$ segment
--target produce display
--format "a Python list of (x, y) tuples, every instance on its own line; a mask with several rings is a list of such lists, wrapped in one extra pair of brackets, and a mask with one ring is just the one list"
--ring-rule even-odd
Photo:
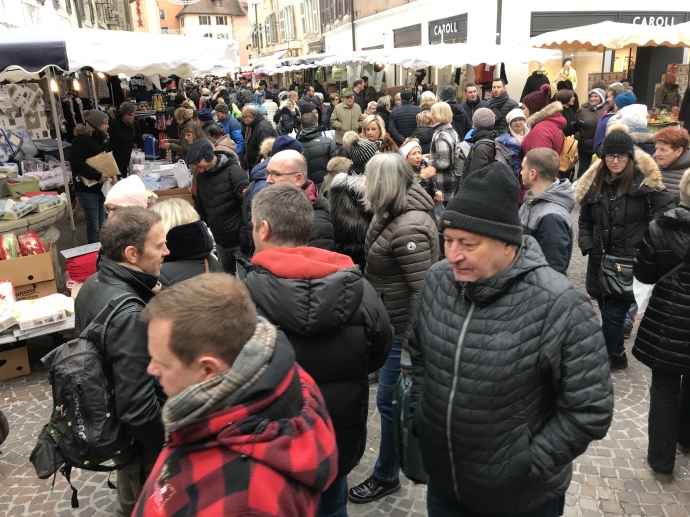
[(668, 112), (664, 109), (657, 115), (653, 115), (647, 114), (647, 120), (648, 124), (655, 125), (662, 124), (677, 123), (677, 115)]
[(17, 237), (14, 233), (8, 233), (0, 236), (0, 259), (4, 260), (14, 259), (19, 257), (46, 253), (40, 241), (37, 233), (33, 231), (29, 231)]

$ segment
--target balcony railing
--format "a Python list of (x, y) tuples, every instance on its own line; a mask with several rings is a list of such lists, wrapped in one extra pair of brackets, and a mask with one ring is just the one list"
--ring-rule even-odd
[(163, 34), (174, 35), (182, 35), (181, 31), (180, 30), (172, 29), (161, 29), (161, 33)]

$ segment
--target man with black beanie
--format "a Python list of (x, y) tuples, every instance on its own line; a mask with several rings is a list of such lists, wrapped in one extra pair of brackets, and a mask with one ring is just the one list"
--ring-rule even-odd
[(412, 362), (412, 406), (414, 431), (419, 441), (425, 470), (429, 474), (427, 500), (429, 517), (483, 514), (555, 517), (563, 513), (565, 492), (571, 481), (573, 459), (584, 452), (592, 441), (605, 437), (612, 418), (613, 396), (608, 359), (599, 321), (588, 298), (564, 276), (550, 268), (533, 236), (524, 236), (517, 209), (520, 185), (506, 165), (496, 162), (470, 174), (441, 217), (447, 259), (429, 268), (417, 301), (417, 320), (409, 345)]

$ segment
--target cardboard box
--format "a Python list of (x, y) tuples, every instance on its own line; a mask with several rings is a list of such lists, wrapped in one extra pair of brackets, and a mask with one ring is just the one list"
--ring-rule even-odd
[(27, 319), (18, 319), (17, 322), (20, 331), (32, 329), (65, 321), (67, 317), (65, 310), (60, 310), (53, 313), (42, 315), (38, 317)]
[(173, 197), (176, 198), (180, 198), (185, 200), (194, 206), (194, 202), (192, 196), (187, 188), (177, 188), (161, 190), (154, 191), (160, 200)]
[(53, 256), (50, 243), (42, 242), (45, 252), (41, 254), (0, 261), (0, 279), (8, 280), (13, 284), (16, 300), (30, 300), (57, 293), (53, 260)]
[(42, 212), (59, 206), (62, 202), (62, 198), (58, 196), (55, 196), (55, 199), (48, 201), (44, 203), (40, 203), (33, 205), (34, 211), (38, 212)]
[(2, 219), (9, 220), (16, 220), (21, 218), (27, 215), (35, 209), (37, 205), (29, 205), (24, 209), (18, 212), (10, 211), (6, 212), (2, 215)]
[(30, 370), (28, 355), (26, 346), (23, 346), (6, 350), (0, 351), (0, 380), (4, 380), (29, 374)]
[(681, 65), (677, 65), (678, 73), (679, 74), (688, 74), (690, 71), (690, 65), (688, 64), (679, 64)]

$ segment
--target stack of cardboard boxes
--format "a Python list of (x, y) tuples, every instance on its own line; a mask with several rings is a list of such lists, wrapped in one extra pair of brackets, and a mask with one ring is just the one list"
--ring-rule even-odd
[(627, 73), (625, 72), (605, 72), (602, 79), (602, 74), (598, 72), (588, 74), (588, 92), (593, 88), (593, 84), (597, 81), (603, 80), (606, 83), (607, 87), (611, 84), (615, 82), (621, 82), (626, 79)]

